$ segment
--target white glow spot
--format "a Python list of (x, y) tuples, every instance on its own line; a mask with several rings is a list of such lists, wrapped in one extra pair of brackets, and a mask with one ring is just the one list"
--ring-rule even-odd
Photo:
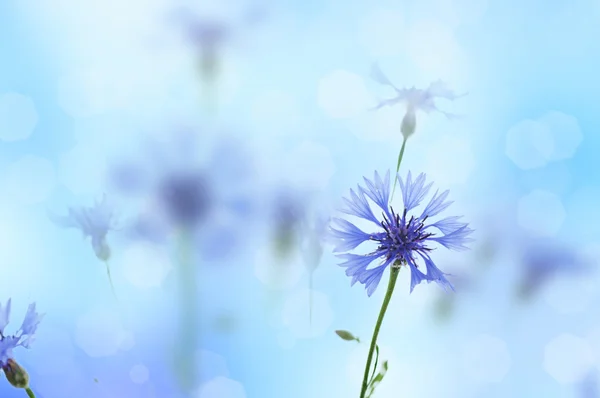
[(0, 96), (0, 140), (9, 142), (27, 139), (32, 133), (38, 121), (38, 117), (35, 105), (29, 97), (16, 93), (6, 93)]
[(560, 383), (572, 383), (580, 381), (585, 377), (593, 364), (594, 359), (591, 352), (591, 348), (587, 341), (579, 337), (568, 334), (562, 334), (546, 345), (544, 353), (544, 360), (543, 365), (545, 370)]
[(198, 398), (247, 398), (242, 384), (234, 380), (223, 377), (218, 377), (204, 384), (200, 389), (198, 396)]
[(9, 167), (6, 183), (8, 191), (19, 203), (33, 204), (43, 202), (51, 192), (55, 185), (56, 180), (53, 164), (48, 160), (40, 157), (28, 155), (18, 160)]
[(148, 381), (149, 377), (149, 371), (147, 367), (139, 364), (132, 367), (129, 374), (132, 381), (137, 384), (143, 384)]
[(125, 278), (133, 285), (139, 288), (148, 288), (161, 286), (164, 280), (172, 268), (172, 264), (167, 253), (159, 247), (143, 242), (137, 242), (127, 248), (121, 259), (122, 266)]
[(553, 140), (553, 150), (547, 159), (553, 161), (568, 159), (573, 156), (583, 139), (583, 135), (578, 122), (575, 117), (557, 111), (553, 111), (547, 113), (538, 119), (539, 123), (543, 124), (548, 130)]
[(294, 149), (286, 158), (286, 168), (284, 175), (290, 180), (305, 189), (318, 191), (326, 189), (335, 171), (335, 166), (330, 152), (328, 148), (322, 145), (312, 142), (306, 141)]
[(307, 289), (302, 289), (288, 296), (282, 311), (283, 321), (284, 325), (290, 330), (293, 336), (299, 339), (304, 338), (312, 338), (326, 333), (329, 329), (333, 321), (333, 312), (328, 297), (323, 293), (313, 290), (312, 293), (312, 323), (310, 315), (310, 291)]
[(502, 340), (496, 337), (488, 335), (479, 335), (469, 342), (463, 352), (463, 366), (466, 374), (477, 382), (490, 383), (498, 383), (502, 381), (509, 371), (511, 364), (511, 358), (506, 343)]
[(330, 118), (347, 118), (368, 112), (369, 108), (374, 106), (375, 102), (368, 90), (362, 77), (353, 73), (343, 70), (335, 70), (319, 80), (317, 91), (317, 103), (325, 112)]
[(557, 234), (565, 220), (566, 214), (565, 210), (559, 197), (553, 193), (537, 190), (535, 190), (520, 199), (518, 205), (518, 222), (521, 227), (535, 233), (545, 236), (552, 236)]
[(258, 250), (255, 262), (255, 274), (260, 281), (271, 289), (276, 289), (280, 290), (287, 289), (295, 285), (299, 280), (305, 271), (305, 267), (297, 254), (292, 258), (287, 260), (283, 263), (274, 258), (270, 250), (266, 249)]
[(363, 20), (359, 27), (359, 41), (367, 50), (371, 55), (378, 56), (388, 56), (395, 55), (401, 52), (406, 38), (404, 16), (400, 13), (394, 10), (388, 9), (378, 9), (368, 14)]
[(506, 138), (506, 155), (520, 168), (524, 170), (528, 170), (545, 166), (551, 153), (554, 151), (554, 142), (550, 133), (546, 126), (538, 121), (528, 120), (524, 120), (511, 127), (507, 133)]
[(116, 313), (107, 309), (96, 309), (80, 317), (76, 323), (75, 340), (77, 344), (85, 353), (91, 357), (104, 357), (116, 355), (120, 348), (123, 336), (123, 329)]
[(105, 156), (102, 151), (98, 151), (97, 146), (86, 143), (80, 143), (75, 147), (61, 157), (59, 165), (59, 177), (61, 182), (72, 192), (77, 195), (94, 194), (101, 191), (107, 174), (107, 165)]

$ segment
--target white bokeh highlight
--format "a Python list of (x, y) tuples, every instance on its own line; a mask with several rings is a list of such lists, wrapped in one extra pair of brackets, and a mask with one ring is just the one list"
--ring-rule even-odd
[(329, 148), (320, 144), (309, 141), (305, 141), (295, 148), (286, 156), (282, 170), (287, 180), (292, 182), (304, 189), (318, 191), (326, 189), (335, 171), (335, 165), (331, 154)]
[(462, 364), (465, 375), (472, 379), (478, 383), (498, 383), (502, 382), (510, 370), (511, 364), (511, 357), (506, 342), (497, 337), (485, 334), (483, 334), (475, 337), (466, 344), (463, 350), (462, 359)]
[(9, 166), (5, 183), (8, 192), (18, 203), (33, 204), (43, 202), (50, 194), (54, 188), (56, 183), (56, 174), (53, 164), (48, 160), (41, 157), (31, 155), (27, 155), (19, 159)]
[(542, 236), (553, 236), (557, 234), (561, 228), (566, 218), (566, 212), (559, 196), (549, 192), (539, 190), (535, 190), (520, 199), (518, 203), (518, 222), (521, 227), (529, 231)]
[(242, 384), (234, 380), (223, 377), (218, 377), (205, 383), (200, 389), (197, 398), (246, 398), (246, 394)]
[(104, 184), (107, 173), (107, 163), (105, 155), (94, 143), (82, 142), (61, 156), (59, 163), (58, 173), (59, 181), (68, 189), (73, 193), (77, 195), (91, 195), (96, 194), (101, 191)]
[(529, 119), (521, 121), (510, 128), (506, 135), (506, 154), (520, 169), (529, 170), (542, 167), (551, 162), (572, 158), (583, 139), (583, 134), (576, 118), (572, 116), (556, 111), (551, 111), (534, 120)]
[(218, 354), (211, 351), (205, 350), (201, 350), (197, 352), (197, 361), (200, 366), (200, 376), (205, 379), (210, 380), (214, 379), (218, 377), (229, 377), (229, 370), (226, 361), (224, 357)]
[(335, 70), (319, 80), (317, 91), (317, 102), (320, 108), (330, 117), (336, 119), (349, 118), (369, 111), (376, 103), (370, 94), (362, 77), (354, 73), (343, 70)]
[(262, 248), (256, 252), (254, 267), (255, 274), (259, 281), (271, 289), (276, 290), (283, 290), (288, 289), (297, 284), (304, 273), (306, 269), (298, 253), (294, 253), (292, 258), (281, 261), (277, 260), (269, 248)]
[(165, 279), (173, 268), (173, 266), (168, 254), (163, 248), (144, 242), (136, 242), (127, 247), (119, 260), (125, 279), (134, 286), (141, 289), (160, 287)]
[(562, 314), (572, 314), (586, 312), (597, 293), (597, 280), (574, 275), (570, 277), (556, 278), (542, 290), (542, 296), (546, 303), (558, 312)]
[(140, 364), (137, 364), (132, 367), (129, 373), (131, 380), (136, 384), (143, 384), (149, 380), (149, 372), (148, 368), (144, 365)]
[(107, 357), (115, 355), (122, 349), (123, 342), (127, 337), (127, 332), (123, 327), (118, 315), (113, 311), (103, 308), (96, 308), (81, 316), (76, 322), (75, 337), (76, 344), (90, 357)]
[(296, 339), (313, 338), (322, 335), (328, 331), (332, 324), (334, 315), (328, 296), (321, 292), (312, 289), (312, 323), (310, 315), (310, 295), (311, 291), (308, 289), (301, 289), (289, 295), (284, 304), (282, 311), (282, 319), (284, 325), (292, 334)]
[(360, 23), (358, 29), (359, 35), (358, 39), (361, 45), (373, 56), (390, 56), (395, 55), (401, 52), (406, 38), (405, 16), (396, 10), (390, 9), (378, 8), (368, 13)]
[(8, 142), (12, 142), (22, 140), (29, 138), (35, 128), (38, 121), (38, 114), (34, 103), (32, 99), (19, 93), (8, 93), (0, 94), (0, 140)]
[(573, 383), (580, 381), (587, 375), (591, 367), (594, 363), (594, 357), (592, 353), (592, 348), (588, 342), (582, 338), (569, 334), (561, 334), (547, 344), (544, 351), (543, 369), (557, 381), (562, 384)]

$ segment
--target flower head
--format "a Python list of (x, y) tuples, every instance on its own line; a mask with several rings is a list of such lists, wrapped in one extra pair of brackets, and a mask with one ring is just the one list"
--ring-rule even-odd
[(13, 351), (16, 347), (21, 346), (25, 348), (29, 348), (34, 339), (35, 333), (39, 324), (45, 315), (36, 313), (36, 303), (30, 304), (26, 313), (24, 321), (18, 331), (13, 335), (6, 334), (5, 329), (8, 324), (11, 310), (11, 298), (4, 307), (0, 303), (0, 367), (4, 368), (9, 364), (9, 360), (13, 359)]
[(379, 109), (385, 106), (393, 106), (403, 102), (406, 107), (406, 113), (402, 122), (401, 130), (405, 138), (407, 138), (414, 133), (416, 126), (416, 111), (420, 110), (426, 113), (436, 111), (441, 113), (450, 119), (456, 118), (457, 115), (440, 110), (435, 103), (436, 98), (444, 98), (452, 101), (465, 95), (466, 94), (456, 94), (453, 90), (449, 89), (445, 83), (440, 80), (433, 82), (425, 89), (418, 89), (414, 87), (400, 89), (394, 85), (382, 71), (377, 64), (373, 64), (371, 72), (371, 78), (380, 84), (389, 86), (395, 90), (396, 95), (392, 98), (380, 101), (374, 109)]
[(581, 275), (591, 270), (590, 264), (572, 248), (551, 239), (529, 240), (525, 245), (521, 258), (522, 270), (522, 274), (520, 282), (518, 286), (518, 294), (521, 299), (526, 299), (530, 298), (552, 279), (560, 275), (571, 276)]
[[(446, 201), (449, 191), (441, 192), (437, 191), (419, 215), (414, 212), (428, 194), (432, 184), (426, 185), (426, 174), (420, 174), (414, 181), (410, 172), (405, 180), (397, 176), (402, 191), (403, 207), (398, 213), (390, 204), (390, 175), (389, 170), (383, 180), (376, 171), (373, 181), (365, 178), (366, 189), (359, 185), (356, 191), (350, 189), (350, 198), (343, 198), (347, 206), (344, 213), (371, 221), (380, 228), (377, 232), (366, 233), (347, 220), (338, 218), (333, 220), (334, 226), (330, 229), (335, 242), (334, 252), (347, 252), (368, 241), (377, 243), (376, 249), (368, 254), (343, 253), (337, 255), (345, 261), (339, 265), (346, 268), (346, 275), (352, 277), (352, 285), (358, 281), (366, 286), (368, 296), (372, 295), (380, 281), (384, 271), (389, 266), (397, 267), (406, 266), (411, 269), (411, 292), (418, 283), (435, 281), (444, 287), (452, 287), (441, 270), (437, 268), (430, 256), (434, 243), (453, 250), (469, 249), (464, 245), (472, 240), (469, 236), (473, 231), (456, 216), (444, 218), (434, 222), (430, 220), (438, 215), (454, 202)], [(381, 220), (376, 217), (367, 199), (368, 198), (382, 210)], [(380, 262), (376, 267), (368, 268), (375, 261)]]
[(102, 200), (97, 202), (91, 207), (69, 207), (67, 216), (59, 216), (49, 212), (48, 217), (57, 225), (64, 228), (76, 228), (80, 230), (86, 238), (90, 236), (92, 246), (97, 257), (104, 261), (108, 259), (110, 255), (110, 250), (106, 240), (106, 236), (108, 232), (115, 229), (115, 219), (112, 206), (108, 203), (106, 195), (103, 195)]

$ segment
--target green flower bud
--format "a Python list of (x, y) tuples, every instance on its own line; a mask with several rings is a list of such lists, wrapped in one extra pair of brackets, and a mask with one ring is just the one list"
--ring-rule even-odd
[(359, 339), (353, 335), (353, 334), (348, 331), (344, 330), (336, 330), (335, 332), (338, 336), (344, 340), (349, 341), (359, 341)]
[(414, 108), (409, 106), (405, 115), (402, 121), (401, 127), (401, 131), (405, 139), (407, 139), (415, 132), (416, 126), (416, 116)]
[(111, 252), (110, 248), (104, 239), (100, 242), (100, 244), (95, 247), (94, 247), (97, 258), (103, 261), (108, 261), (109, 257), (110, 259)]
[(10, 384), (17, 388), (21, 388), (25, 389), (29, 387), (29, 376), (27, 372), (13, 359), (9, 359), (6, 364), (2, 368)]

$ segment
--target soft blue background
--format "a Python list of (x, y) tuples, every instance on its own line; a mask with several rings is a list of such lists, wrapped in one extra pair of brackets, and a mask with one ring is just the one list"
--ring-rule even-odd
[[(425, 86), (439, 77), (467, 96), (453, 103), (439, 102), (440, 107), (465, 116), (453, 122), (438, 114), (419, 114), (417, 133), (409, 142), (401, 170), (426, 171), (438, 187), (452, 189), (453, 209), (473, 223), (478, 241), (470, 253), (435, 254), (441, 268), (471, 275), (469, 289), (458, 284), (453, 317), (445, 323), (436, 322), (432, 311), (441, 292), (438, 286), (422, 285), (409, 296), (407, 275), (401, 275), (379, 342), (391, 356), (390, 370), (376, 397), (577, 397), (577, 380), (600, 365), (600, 333), (598, 279), (595, 272), (565, 284), (555, 281), (525, 306), (512, 297), (520, 271), (517, 251), (526, 231), (518, 220), (519, 199), (537, 189), (558, 195), (565, 212), (563, 223), (554, 208), (534, 205), (532, 217), (542, 220), (559, 218), (555, 236), (588, 255), (600, 241), (598, 234), (598, 102), (600, 59), (600, 4), (597, 0), (557, 1), (444, 0), (363, 2), (362, 1), (274, 1), (264, 24), (237, 35), (240, 39), (227, 49), (224, 77), (219, 117), (252, 152), (260, 165), (256, 172), (258, 202), (268, 208), (268, 187), (282, 181), (295, 185), (317, 181), (321, 200), (333, 209), (363, 175), (393, 167), (401, 141), (399, 129), (403, 108), (391, 111), (392, 123), (375, 125), (377, 116), (357, 111), (351, 99), (358, 91), (344, 84), (327, 101), (319, 99), (320, 80), (341, 69), (361, 77), (370, 93), (391, 95), (368, 79), (369, 66), (376, 61), (398, 86)], [(56, 229), (46, 218), (46, 209), (63, 213), (68, 206), (89, 204), (105, 190), (95, 161), (123, 150), (142, 151), (128, 132), (183, 123), (204, 124), (193, 50), (181, 44), (177, 29), (166, 22), (165, 13), (173, 4), (165, 0), (148, 1), (0, 0), (0, 96), (15, 92), (33, 100), (38, 118), (30, 137), (0, 143), (0, 301), (13, 297), (13, 325), (15, 329), (30, 300), (46, 315), (31, 350), (16, 349), (15, 356), (30, 372), (32, 388), (42, 397), (177, 397), (168, 351), (176, 333), (177, 304), (173, 274), (167, 275), (162, 286), (141, 288), (130, 283), (117, 260), (113, 265), (119, 302), (111, 296), (103, 266), (76, 231)], [(256, 251), (264, 249), (266, 239), (259, 239), (227, 262), (199, 269), (203, 289), (201, 321), (208, 325), (220, 311), (236, 314), (236, 329), (224, 334), (207, 325), (202, 334), (202, 348), (222, 357), (229, 371), (216, 364), (214, 355), (204, 362), (200, 382), (221, 376), (240, 382), (247, 397), (357, 397), (365, 351), (336, 337), (335, 329), (347, 329), (368, 341), (384, 293), (382, 287), (369, 299), (360, 285), (351, 287), (328, 247), (314, 276), (314, 289), (327, 301), (316, 301), (315, 336), (293, 338), (298, 328), (285, 326), (281, 313), (285, 301), (307, 287), (306, 273), (279, 294), (271, 310), (265, 310), (266, 289), (258, 275)], [(506, 154), (507, 131), (522, 120), (538, 118), (552, 110), (575, 117), (584, 137), (573, 156), (530, 170), (521, 170)], [(96, 71), (87, 90), (77, 79), (74, 93), (60, 89), (64, 77), (90, 67)], [(132, 331), (136, 343), (128, 350), (114, 350), (116, 323)], [(555, 356), (548, 344), (563, 333), (577, 336), (583, 355), (567, 344)], [(129, 372), (135, 364), (147, 367), (150, 379), (140, 385), (133, 382)], [(0, 110), (0, 128), (19, 129), (20, 117)], [(254, 238), (265, 228), (257, 221), (238, 225), (246, 236)], [(489, 236), (498, 253), (492, 261), (477, 256)], [(321, 101), (353, 110), (344, 118), (333, 118)], [(48, 160), (40, 164), (15, 171), (18, 160), (31, 155)], [(373, 14), (390, 18), (365, 34), (365, 20)], [(89, 154), (67, 162), (64, 157), (79, 144), (85, 144)], [(1, 397), (24, 397), (5, 382), (0, 383)], [(319, 147), (316, 168), (309, 152), (294, 152), (303, 145)], [(204, 391), (199, 397), (244, 397)], [(428, 21), (442, 33), (413, 27)], [(270, 89), (290, 101), (267, 100)], [(89, 356), (89, 348), (104, 348), (105, 356)], [(292, 318), (304, 326), (306, 314), (292, 312)], [(96, 326), (86, 327), (85, 318), (97, 319)], [(114, 252), (127, 249), (115, 243)], [(109, 315), (98, 319), (100, 308)]]

